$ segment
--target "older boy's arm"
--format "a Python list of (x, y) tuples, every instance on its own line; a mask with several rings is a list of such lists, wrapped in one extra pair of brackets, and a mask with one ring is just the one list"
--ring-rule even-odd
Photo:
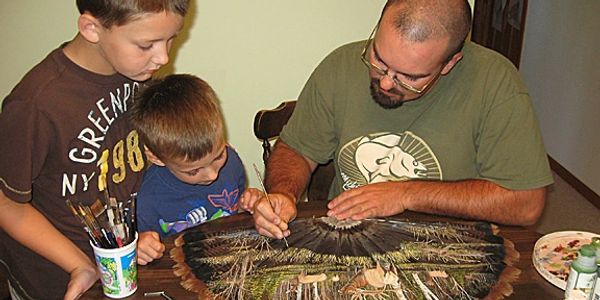
[(379, 183), (367, 185), (344, 192), (329, 203), (330, 210), (328, 214), (342, 219), (346, 218), (361, 219), (369, 217), (388, 216), (403, 212), (405, 210), (482, 220), (511, 225), (530, 225), (535, 223), (541, 215), (545, 204), (546, 187), (519, 191), (506, 189), (494, 183), (484, 180), (466, 180), (457, 182), (412, 181)]
[(14, 239), (38, 254), (56, 264), (71, 275), (71, 278), (65, 299), (74, 299), (91, 287), (98, 278), (95, 265), (89, 259), (80, 249), (61, 233), (36, 209), (30, 203), (20, 203), (10, 200), (0, 189), (0, 227), (9, 235)]

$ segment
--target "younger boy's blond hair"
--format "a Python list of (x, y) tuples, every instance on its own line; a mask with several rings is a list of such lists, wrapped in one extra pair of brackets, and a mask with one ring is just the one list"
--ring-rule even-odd
[(133, 124), (148, 149), (163, 162), (176, 159), (186, 161), (198, 161), (225, 142), (223, 119), (218, 103), (218, 97), (212, 88), (203, 80), (193, 75), (177, 74), (154, 80), (137, 96), (130, 117)]

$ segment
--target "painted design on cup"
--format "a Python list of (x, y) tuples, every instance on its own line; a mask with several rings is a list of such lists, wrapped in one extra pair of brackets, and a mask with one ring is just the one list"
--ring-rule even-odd
[(102, 257), (96, 255), (96, 261), (100, 267), (101, 275), (101, 281), (102, 279), (104, 293), (107, 294), (115, 295), (119, 293), (119, 288), (117, 278), (117, 266), (116, 262), (114, 258)]
[(125, 281), (125, 285), (127, 290), (137, 290), (137, 272), (136, 255), (135, 251), (128, 255), (121, 258), (121, 264), (123, 267), (123, 277)]

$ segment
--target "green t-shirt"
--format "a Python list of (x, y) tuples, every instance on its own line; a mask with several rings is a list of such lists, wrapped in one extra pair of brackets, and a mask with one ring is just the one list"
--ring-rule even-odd
[(294, 113), (279, 137), (297, 151), (318, 163), (325, 163), (333, 158), (336, 166), (336, 177), (330, 191), (330, 198), (348, 189), (375, 182), (416, 179), (454, 181), (468, 179), (485, 179), (509, 189), (519, 190), (543, 187), (553, 182), (537, 121), (528, 93), (515, 67), (500, 54), (470, 42), (465, 45), (462, 60), (446, 75), (441, 77), (425, 95), (414, 101), (410, 101), (395, 109), (383, 109), (370, 96), (368, 70), (359, 59), (365, 40), (341, 46), (323, 60), (310, 77), (299, 97)]

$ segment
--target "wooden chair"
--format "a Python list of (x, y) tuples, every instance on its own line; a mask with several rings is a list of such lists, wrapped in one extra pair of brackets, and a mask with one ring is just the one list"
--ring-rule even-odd
[[(273, 109), (261, 110), (256, 113), (254, 120), (254, 133), (257, 138), (262, 141), (263, 153), (263, 161), (266, 166), (269, 157), (271, 153), (271, 145), (270, 141), (277, 138), (283, 127), (287, 122), (294, 110), (297, 101), (284, 101), (277, 107)], [(307, 197), (308, 201), (326, 201), (331, 183), (335, 175), (334, 164), (330, 161), (329, 163), (318, 166), (313, 173), (307, 189)]]

